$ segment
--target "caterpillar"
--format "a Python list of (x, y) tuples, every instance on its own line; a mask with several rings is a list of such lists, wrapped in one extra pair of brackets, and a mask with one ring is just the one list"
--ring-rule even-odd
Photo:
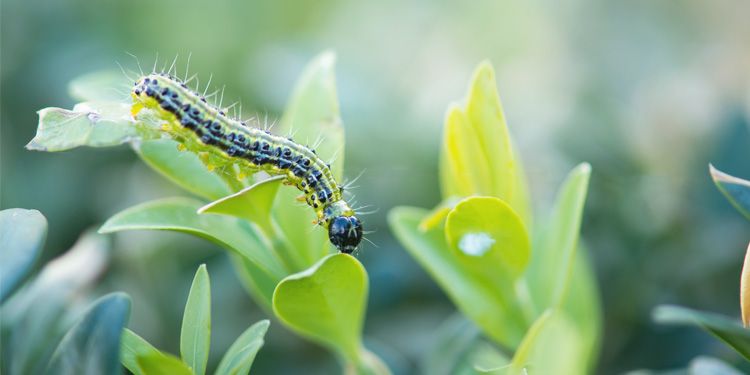
[(329, 240), (340, 252), (350, 254), (355, 251), (363, 236), (362, 222), (355, 216), (355, 212), (343, 199), (344, 186), (338, 184), (330, 170), (330, 166), (318, 157), (314, 150), (300, 144), (289, 138), (274, 135), (263, 129), (249, 126), (243, 122), (228, 117), (224, 111), (207, 103), (205, 97), (189, 89), (186, 84), (165, 73), (151, 73), (136, 80), (131, 94), (133, 101), (131, 112), (135, 118), (144, 107), (152, 110), (157, 118), (166, 122), (161, 129), (182, 142), (178, 147), (220, 156), (212, 158), (208, 168), (223, 165), (238, 165), (240, 170), (239, 179), (262, 170), (271, 175), (284, 176), (284, 184), (296, 186), (303, 194), (297, 200), (305, 202), (315, 210), (318, 218), (316, 223), (328, 230)]

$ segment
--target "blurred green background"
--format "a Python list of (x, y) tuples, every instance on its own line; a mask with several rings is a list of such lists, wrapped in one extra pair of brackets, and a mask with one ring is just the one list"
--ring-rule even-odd
[[(595, 263), (603, 297), (605, 320), (603, 347), (597, 374), (616, 374), (639, 368), (665, 369), (683, 366), (697, 354), (710, 354), (747, 369), (736, 353), (698, 329), (656, 326), (649, 319), (650, 309), (658, 303), (675, 303), (738, 317), (739, 271), (750, 234), (750, 224), (725, 201), (709, 179), (707, 163), (746, 180), (750, 173), (750, 3), (744, 0), (599, 2), (590, 0), (554, 1), (250, 1), (3, 1), (1, 10), (0, 206), (39, 209), (51, 223), (44, 256), (47, 260), (72, 245), (78, 234), (124, 208), (157, 197), (185, 194), (137, 160), (129, 148), (76, 150), (57, 154), (36, 153), (22, 149), (35, 133), (38, 109), (51, 106), (70, 108), (76, 103), (67, 93), (68, 81), (95, 70), (138, 69), (131, 53), (150, 69), (158, 52), (161, 67), (179, 54), (180, 73), (190, 52), (190, 72), (218, 87), (226, 85), (225, 101), (242, 100), (244, 113), (277, 119), (303, 66), (322, 50), (333, 49), (338, 54), (337, 75), (342, 116), (346, 130), (346, 175), (351, 179), (364, 171), (355, 188), (358, 203), (379, 209), (364, 219), (375, 246), (364, 244), (359, 256), (371, 276), (371, 294), (365, 330), (368, 346), (383, 357), (397, 374), (412, 374), (436, 327), (455, 310), (446, 297), (395, 241), (385, 222), (385, 215), (395, 204), (432, 207), (438, 203), (437, 160), (444, 113), (449, 103), (464, 96), (471, 72), (480, 60), (489, 59), (496, 67), (500, 97), (529, 176), (537, 213), (547, 209), (563, 176), (578, 162), (589, 161), (594, 168), (583, 227), (584, 240)], [(111, 266), (92, 296), (122, 289), (134, 298), (130, 327), (156, 346), (177, 354), (181, 316), (192, 277), (199, 263), (206, 262), (212, 280), (214, 320), (209, 370), (241, 330), (265, 316), (242, 290), (223, 252), (213, 244), (171, 233), (136, 232), (114, 236)], [(265, 347), (260, 351), (252, 373), (323, 374), (339, 372), (332, 356), (272, 322)]]

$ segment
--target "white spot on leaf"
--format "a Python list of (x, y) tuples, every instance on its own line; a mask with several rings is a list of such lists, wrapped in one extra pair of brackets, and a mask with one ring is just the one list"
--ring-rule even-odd
[(481, 256), (492, 247), (495, 242), (495, 240), (486, 233), (481, 232), (479, 233), (466, 233), (460, 240), (458, 246), (461, 251), (470, 256)]

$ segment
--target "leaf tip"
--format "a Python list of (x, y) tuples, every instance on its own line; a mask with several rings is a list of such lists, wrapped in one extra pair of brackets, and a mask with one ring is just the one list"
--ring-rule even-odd
[(747, 249), (741, 274), (740, 287), (740, 302), (742, 322), (745, 327), (750, 327), (750, 243)]

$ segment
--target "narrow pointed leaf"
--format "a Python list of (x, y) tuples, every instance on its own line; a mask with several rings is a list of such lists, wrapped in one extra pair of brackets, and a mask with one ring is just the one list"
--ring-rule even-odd
[(440, 171), (441, 190), (444, 199), (455, 195), (465, 197), (476, 195), (492, 196), (501, 199), (510, 205), (517, 213), (528, 228), (531, 224), (529, 196), (522, 167), (510, 138), (495, 84), (495, 75), (491, 65), (484, 61), (475, 71), (464, 103), (450, 106), (447, 112)]
[(47, 220), (38, 210), (12, 209), (0, 210), (0, 302), (4, 301), (20, 284), (28, 273), (38, 257), (47, 232)]
[(145, 340), (133, 332), (126, 328), (123, 328), (120, 350), (120, 363), (135, 375), (149, 375), (140, 366), (137, 359), (149, 356), (163, 354)]
[(82, 375), (121, 374), (121, 369), (119, 358), (120, 339), (123, 326), (128, 318), (130, 311), (130, 299), (122, 293), (114, 293), (99, 299), (67, 333), (58, 346), (49, 363), (46, 374), (53, 375)]
[(741, 322), (728, 317), (713, 313), (699, 311), (679, 306), (662, 305), (656, 307), (653, 312), (653, 318), (657, 323), (680, 325), (692, 325), (697, 326), (709, 332), (732, 347), (740, 354), (750, 361), (750, 331), (742, 326)]
[(257, 353), (264, 343), (264, 336), (270, 324), (268, 320), (262, 320), (250, 327), (237, 338), (227, 351), (221, 361), (215, 373), (217, 375), (247, 375), (251, 367)]
[(199, 268), (194, 278), (184, 313), (180, 338), (180, 349), (183, 361), (194, 371), (196, 375), (204, 375), (208, 358), (211, 326), (210, 313), (211, 307), (209, 277), (204, 263)]
[(583, 163), (571, 171), (559, 191), (555, 209), (551, 216), (551, 222), (544, 230), (542, 236), (534, 250), (526, 276), (535, 302), (538, 309), (557, 308), (561, 306), (567, 293), (577, 248), (584, 205), (586, 198), (591, 169), (589, 163)]
[(281, 321), (294, 331), (331, 349), (349, 362), (360, 363), (361, 334), (366, 304), (368, 287), (368, 278), (363, 266), (354, 258), (346, 254), (333, 254), (322, 259), (309, 269), (285, 278), (276, 288), (273, 299), (274, 312)]
[(552, 310), (548, 309), (532, 324), (515, 352), (511, 361), (509, 373), (520, 373), (525, 368), (539, 337), (542, 330), (552, 314)]
[(750, 181), (744, 180), (727, 174), (717, 169), (711, 165), (709, 165), (711, 175), (717, 187), (734, 206), (747, 218), (750, 219)]

